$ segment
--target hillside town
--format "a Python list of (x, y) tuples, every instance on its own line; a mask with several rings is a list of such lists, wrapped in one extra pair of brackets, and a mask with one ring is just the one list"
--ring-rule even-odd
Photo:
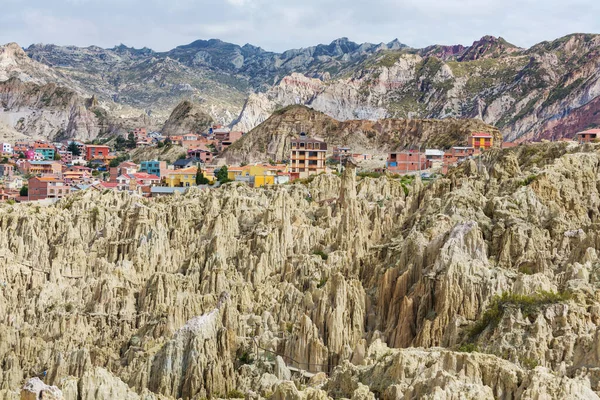
[[(46, 200), (54, 201), (82, 190), (113, 190), (139, 194), (145, 197), (157, 197), (185, 192), (190, 187), (212, 188), (228, 182), (242, 182), (252, 187), (259, 187), (282, 184), (324, 173), (338, 173), (349, 160), (360, 166), (362, 172), (398, 175), (419, 175), (426, 179), (447, 173), (449, 168), (492, 148), (505, 148), (515, 146), (513, 142), (496, 143), (492, 135), (485, 132), (474, 132), (468, 136), (467, 146), (455, 146), (447, 149), (421, 148), (390, 152), (382, 162), (377, 162), (376, 155), (362, 152), (354, 152), (352, 148), (345, 146), (332, 147), (325, 141), (302, 132), (290, 141), (289, 159), (250, 164), (224, 165), (217, 163), (220, 154), (245, 134), (215, 124), (205, 132), (166, 137), (156, 132), (149, 132), (144, 128), (137, 128), (118, 138), (113, 146), (68, 140), (52, 143), (40, 140), (3, 143), (0, 165), (0, 201), (19, 202)], [(176, 145), (185, 148), (185, 154), (172, 163), (154, 159), (136, 163), (131, 161), (126, 148), (162, 147)], [(600, 134), (600, 128), (578, 132), (573, 140), (583, 143), (594, 142)]]

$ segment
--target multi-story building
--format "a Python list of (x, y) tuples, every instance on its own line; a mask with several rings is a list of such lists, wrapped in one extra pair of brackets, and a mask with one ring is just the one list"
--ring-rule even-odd
[(5, 178), (9, 178), (13, 176), (14, 170), (14, 165), (12, 164), (0, 164), (0, 177)]
[(40, 154), (43, 158), (45, 160), (53, 160), (55, 156), (55, 147), (47, 143), (37, 142), (34, 145), (34, 152)]
[(146, 128), (136, 128), (130, 133), (133, 133), (136, 141), (145, 141), (147, 138), (147, 132)]
[(468, 140), (468, 147), (472, 147), (478, 149), (489, 149), (493, 147), (493, 137), (491, 134), (483, 132), (479, 132), (477, 133), (473, 133), (469, 135)]
[(197, 166), (187, 168), (175, 170), (169, 170), (166, 174), (163, 179), (164, 184), (169, 187), (185, 187), (194, 186), (196, 183)]
[(152, 174), (160, 177), (164, 176), (167, 171), (167, 164), (165, 161), (151, 160), (149, 161), (142, 161), (140, 164), (140, 171), (148, 174)]
[(62, 173), (62, 165), (60, 162), (50, 161), (31, 161), (27, 160), (20, 164), (19, 169), (21, 173), (33, 175), (50, 174), (58, 174)]
[(293, 178), (304, 178), (310, 175), (325, 172), (326, 168), (326, 161), (327, 143), (320, 140), (308, 137), (305, 133), (301, 133), (299, 137), (291, 140), (291, 156), (290, 154), (291, 166), (290, 173)]
[(70, 192), (70, 187), (66, 185), (62, 179), (54, 176), (45, 176), (41, 177), (33, 177), (28, 180), (28, 200), (42, 200), (48, 198), (58, 199), (67, 196)]
[(110, 146), (98, 145), (86, 145), (86, 160), (91, 161), (89, 160), (102, 159), (108, 159), (110, 151)]
[(210, 163), (213, 159), (213, 155), (211, 151), (207, 148), (205, 147), (196, 147), (198, 148), (191, 149), (187, 151), (188, 158), (200, 160), (198, 161), (205, 164)]
[(13, 148), (11, 144), (9, 143), (3, 142), (5, 143), (1, 143), (1, 148), (2, 154), (11, 155), (13, 154)]
[(388, 155), (387, 166), (387, 170), (394, 173), (410, 173), (424, 170), (430, 167), (430, 165), (424, 153), (416, 151), (404, 151), (400, 152), (393, 152)]
[(159, 184), (161, 178), (155, 175), (145, 173), (137, 172), (139, 173), (127, 174), (123, 174), (117, 178), (117, 184), (118, 190), (125, 191), (135, 191), (139, 187), (148, 187)]

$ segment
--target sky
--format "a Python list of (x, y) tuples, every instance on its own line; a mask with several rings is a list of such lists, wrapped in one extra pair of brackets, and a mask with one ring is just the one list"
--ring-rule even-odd
[(137, 48), (148, 47), (158, 51), (164, 51), (200, 39), (216, 38), (241, 45), (249, 43), (270, 51), (280, 51), (330, 42), (337, 38), (346, 37), (355, 42), (386, 43), (396, 38), (402, 43), (418, 48), (434, 44), (469, 44), (485, 35), (501, 36), (515, 45), (526, 47), (545, 40), (551, 40), (575, 32), (600, 33), (600, 0), (346, 0), (129, 0), (0, 0), (0, 44), (16, 42), (25, 48), (33, 43), (86, 46), (95, 45), (108, 48), (122, 43)]

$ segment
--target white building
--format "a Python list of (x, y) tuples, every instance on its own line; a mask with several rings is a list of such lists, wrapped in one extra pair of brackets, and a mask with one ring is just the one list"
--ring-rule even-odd
[(2, 143), (2, 153), (5, 154), (13, 154), (13, 149), (11, 144), (9, 143)]

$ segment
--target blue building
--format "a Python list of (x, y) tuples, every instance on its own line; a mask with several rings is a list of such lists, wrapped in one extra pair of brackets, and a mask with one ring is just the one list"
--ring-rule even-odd
[(167, 168), (166, 161), (151, 160), (149, 161), (142, 161), (140, 164), (140, 172), (143, 172), (161, 177), (161, 172), (163, 172), (163, 176)]

